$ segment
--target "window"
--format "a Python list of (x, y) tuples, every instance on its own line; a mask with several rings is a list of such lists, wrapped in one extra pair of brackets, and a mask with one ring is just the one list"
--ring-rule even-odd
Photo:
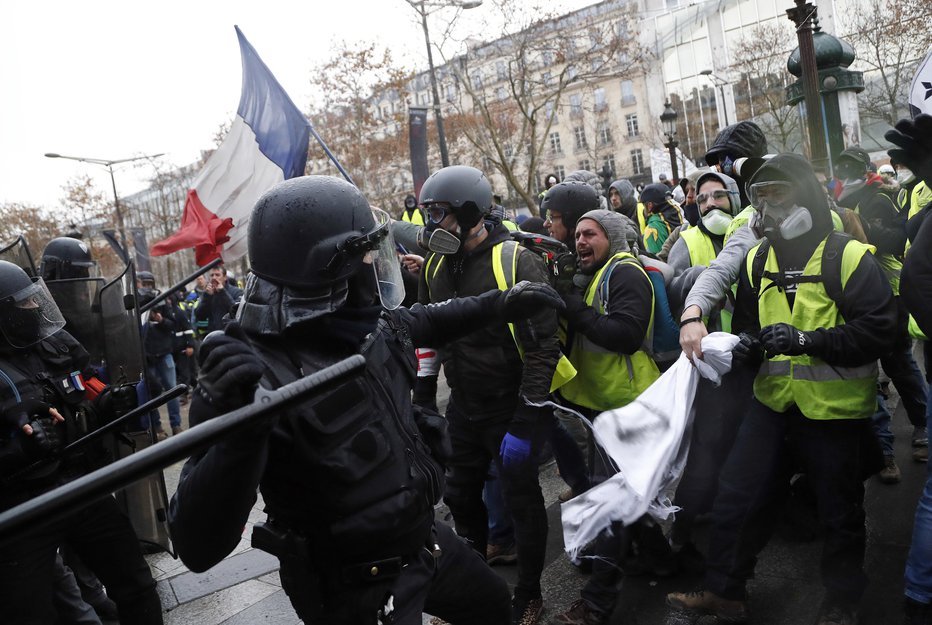
[(579, 117), (583, 115), (582, 102), (582, 98), (580, 94), (573, 94), (569, 96), (570, 108), (570, 112), (571, 116), (575, 117)]
[(627, 136), (631, 138), (639, 136), (638, 118), (637, 114), (627, 114), (625, 118), (627, 130)]
[(608, 145), (612, 143), (611, 125), (607, 121), (603, 121), (598, 124), (596, 132), (599, 145)]
[(583, 126), (578, 126), (574, 128), (575, 146), (577, 150), (582, 149), (586, 149), (588, 146), (585, 133), (585, 130)]
[(553, 82), (552, 73), (548, 71), (542, 74), (542, 81), (545, 86), (552, 86)]
[(588, 159), (584, 159), (580, 161), (579, 162), (579, 169), (582, 170), (588, 171), (592, 171), (591, 165), (591, 161)]
[(543, 65), (548, 67), (554, 65), (554, 53), (550, 50), (545, 50), (542, 54), (542, 59)]
[(555, 169), (554, 173), (555, 173), (559, 181), (563, 181), (565, 177), (565, 169), (562, 165), (559, 165), (555, 167)]
[(507, 70), (505, 62), (500, 60), (496, 62), (496, 74), (498, 80), (505, 80), (507, 77)]
[(602, 162), (602, 166), (601, 170), (605, 170), (606, 168), (611, 172), (614, 177), (616, 170), (615, 158), (613, 154), (610, 154), (603, 157)]
[(630, 105), (636, 102), (634, 91), (633, 81), (627, 80), (621, 81), (621, 89), (622, 105)]
[(549, 136), (550, 144), (550, 148), (552, 153), (562, 153), (562, 149), (561, 144), (560, 137), (558, 132), (552, 132)]
[(507, 97), (507, 92), (505, 88), (500, 86), (496, 90), (496, 95), (499, 101), (504, 101)]
[(644, 165), (642, 151), (641, 149), (630, 150), (631, 161), (633, 173), (636, 175), (644, 173)]
[(545, 120), (556, 122), (557, 118), (554, 111), (554, 104), (552, 101), (545, 104)]
[(472, 82), (473, 88), (477, 90), (482, 89), (483, 85), (482, 76), (481, 72), (477, 71), (472, 74)]
[(447, 85), (446, 88), (446, 99), (449, 103), (450, 102), (454, 101), (454, 86), (452, 85)]
[(601, 112), (607, 110), (607, 106), (606, 95), (605, 89), (600, 87), (593, 90), (594, 107), (596, 112)]

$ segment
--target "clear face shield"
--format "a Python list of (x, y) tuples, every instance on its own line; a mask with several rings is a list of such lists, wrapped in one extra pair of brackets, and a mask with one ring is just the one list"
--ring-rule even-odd
[(29, 286), (4, 299), (0, 304), (2, 311), (0, 319), (0, 330), (8, 343), (15, 348), (26, 348), (56, 333), (65, 326), (65, 321), (43, 280), (39, 278)]
[(374, 207), (372, 211), (376, 224), (376, 229), (366, 237), (370, 244), (369, 251), (364, 258), (364, 262), (371, 263), (377, 280), (379, 297), (384, 308), (391, 310), (398, 308), (404, 299), (405, 293), (401, 271), (401, 265), (396, 252), (396, 247), (391, 228), (391, 219), (385, 211)]

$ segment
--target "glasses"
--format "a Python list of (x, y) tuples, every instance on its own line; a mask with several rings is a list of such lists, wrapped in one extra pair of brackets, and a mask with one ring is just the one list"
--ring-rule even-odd
[(432, 223), (437, 224), (443, 221), (446, 216), (450, 213), (449, 207), (436, 204), (434, 204), (426, 207), (426, 212), (429, 219)]
[(701, 193), (696, 196), (696, 204), (701, 207), (706, 204), (710, 199), (721, 200), (727, 200), (729, 197), (729, 191), (722, 189), (718, 189), (708, 193)]
[(793, 203), (795, 194), (791, 183), (782, 181), (775, 181), (773, 182), (764, 182), (751, 185), (749, 189), (749, 193), (751, 205), (756, 209), (760, 209), (766, 204), (775, 207), (787, 207)]

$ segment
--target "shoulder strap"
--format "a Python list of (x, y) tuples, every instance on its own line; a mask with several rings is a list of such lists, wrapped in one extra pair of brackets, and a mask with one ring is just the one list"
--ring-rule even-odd
[(764, 272), (767, 259), (769, 255), (770, 243), (770, 239), (764, 238), (758, 248), (752, 261), (751, 268), (751, 272), (749, 278), (755, 298), (759, 299), (760, 295), (761, 282)]
[(853, 239), (849, 235), (832, 231), (827, 239), (823, 250), (821, 271), (823, 284), (826, 292), (836, 305), (840, 307), (843, 295), (841, 272), (842, 261), (845, 247)]

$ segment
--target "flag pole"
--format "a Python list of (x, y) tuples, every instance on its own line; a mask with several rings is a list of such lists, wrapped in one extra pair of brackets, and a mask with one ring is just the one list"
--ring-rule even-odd
[(330, 159), (347, 181), (355, 186), (357, 186), (354, 181), (335, 156), (331, 151), (325, 142), (315, 129), (312, 123), (308, 120), (310, 131), (328, 157)]

